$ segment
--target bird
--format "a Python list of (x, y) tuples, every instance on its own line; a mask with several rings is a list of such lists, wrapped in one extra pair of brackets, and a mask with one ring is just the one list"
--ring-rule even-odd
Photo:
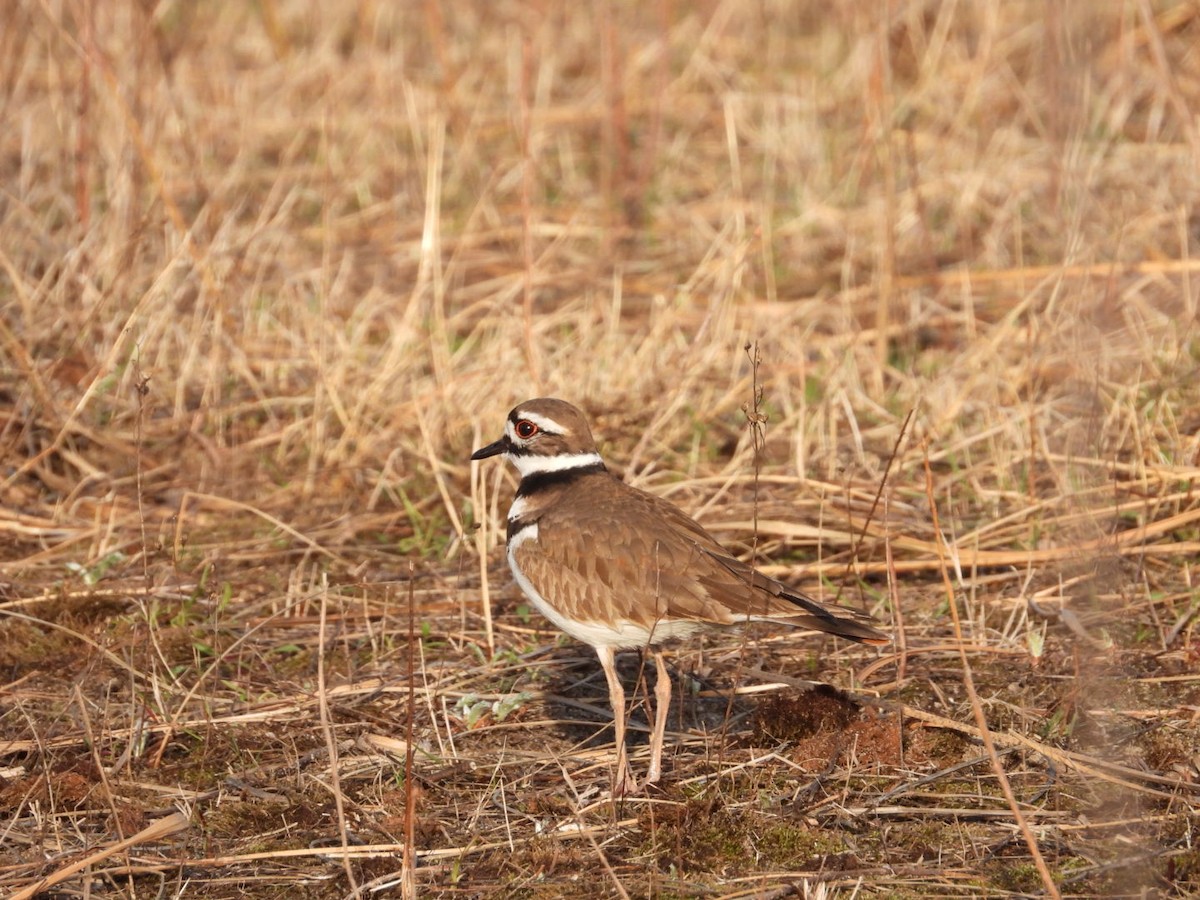
[(791, 625), (868, 644), (888, 644), (891, 638), (861, 611), (822, 603), (762, 573), (730, 553), (694, 519), (667, 500), (627, 484), (609, 470), (600, 455), (583, 411), (564, 400), (544, 397), (527, 400), (509, 411), (501, 438), (471, 453), (472, 462), (503, 455), (521, 477), (507, 516), (506, 555), (514, 579), (534, 607), (564, 633), (594, 648), (606, 680), (613, 713), (616, 754), (614, 796), (640, 790), (629, 768), (625, 744), (625, 694), (614, 665), (617, 650), (650, 650), (656, 665), (654, 725), (651, 734), (651, 757), (644, 784), (659, 782), (671, 685), (663, 655), (664, 645), (709, 629), (766, 621)]

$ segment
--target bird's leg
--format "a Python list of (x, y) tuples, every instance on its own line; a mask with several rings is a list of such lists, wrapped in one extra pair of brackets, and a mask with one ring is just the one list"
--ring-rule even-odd
[(637, 787), (628, 767), (625, 743), (625, 694), (618, 677), (614, 663), (615, 653), (612, 647), (602, 645), (595, 648), (607, 681), (610, 700), (614, 716), (614, 736), (617, 756), (613, 795), (615, 797), (636, 791)]
[(661, 777), (661, 761), (672, 688), (671, 679), (661, 651), (653, 650), (656, 666), (655, 703), (654, 723), (651, 741), (651, 760), (646, 780), (647, 784), (656, 783)]

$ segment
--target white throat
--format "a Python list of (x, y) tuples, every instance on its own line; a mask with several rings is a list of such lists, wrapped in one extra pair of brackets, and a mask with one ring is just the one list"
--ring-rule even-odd
[(506, 454), (508, 461), (512, 463), (523, 479), (530, 475), (565, 471), (603, 464), (599, 453), (591, 452), (550, 456)]

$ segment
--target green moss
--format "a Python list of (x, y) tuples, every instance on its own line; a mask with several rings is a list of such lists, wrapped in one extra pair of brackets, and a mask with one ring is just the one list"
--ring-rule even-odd
[(677, 806), (664, 807), (643, 822), (649, 841), (642, 849), (645, 855), (656, 859), (663, 870), (685, 872), (703, 872), (727, 875), (742, 871), (753, 859), (754, 851), (744, 812), (717, 807), (712, 796), (706, 799), (690, 800)]
[(1030, 894), (1042, 888), (1042, 880), (1035, 865), (1029, 862), (1013, 862), (1000, 865), (996, 867), (993, 883), (995, 887), (1023, 894)]
[(793, 869), (803, 868), (812, 861), (828, 856), (845, 852), (846, 847), (838, 832), (810, 828), (790, 823), (782, 822), (768, 827), (754, 838), (754, 846), (762, 861), (776, 866)]

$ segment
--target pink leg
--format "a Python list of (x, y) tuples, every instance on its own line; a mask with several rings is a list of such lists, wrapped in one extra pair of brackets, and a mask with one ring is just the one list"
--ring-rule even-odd
[(651, 760), (646, 780), (647, 784), (656, 783), (661, 777), (661, 761), (672, 688), (670, 676), (667, 670), (662, 652), (655, 650), (654, 654), (656, 665), (655, 708), (654, 724), (651, 741)]
[(608, 683), (610, 702), (613, 708), (615, 741), (617, 756), (613, 796), (620, 796), (637, 790), (636, 783), (629, 772), (625, 744), (625, 694), (617, 675), (614, 662), (615, 656), (613, 648), (606, 646), (597, 646), (596, 652)]

